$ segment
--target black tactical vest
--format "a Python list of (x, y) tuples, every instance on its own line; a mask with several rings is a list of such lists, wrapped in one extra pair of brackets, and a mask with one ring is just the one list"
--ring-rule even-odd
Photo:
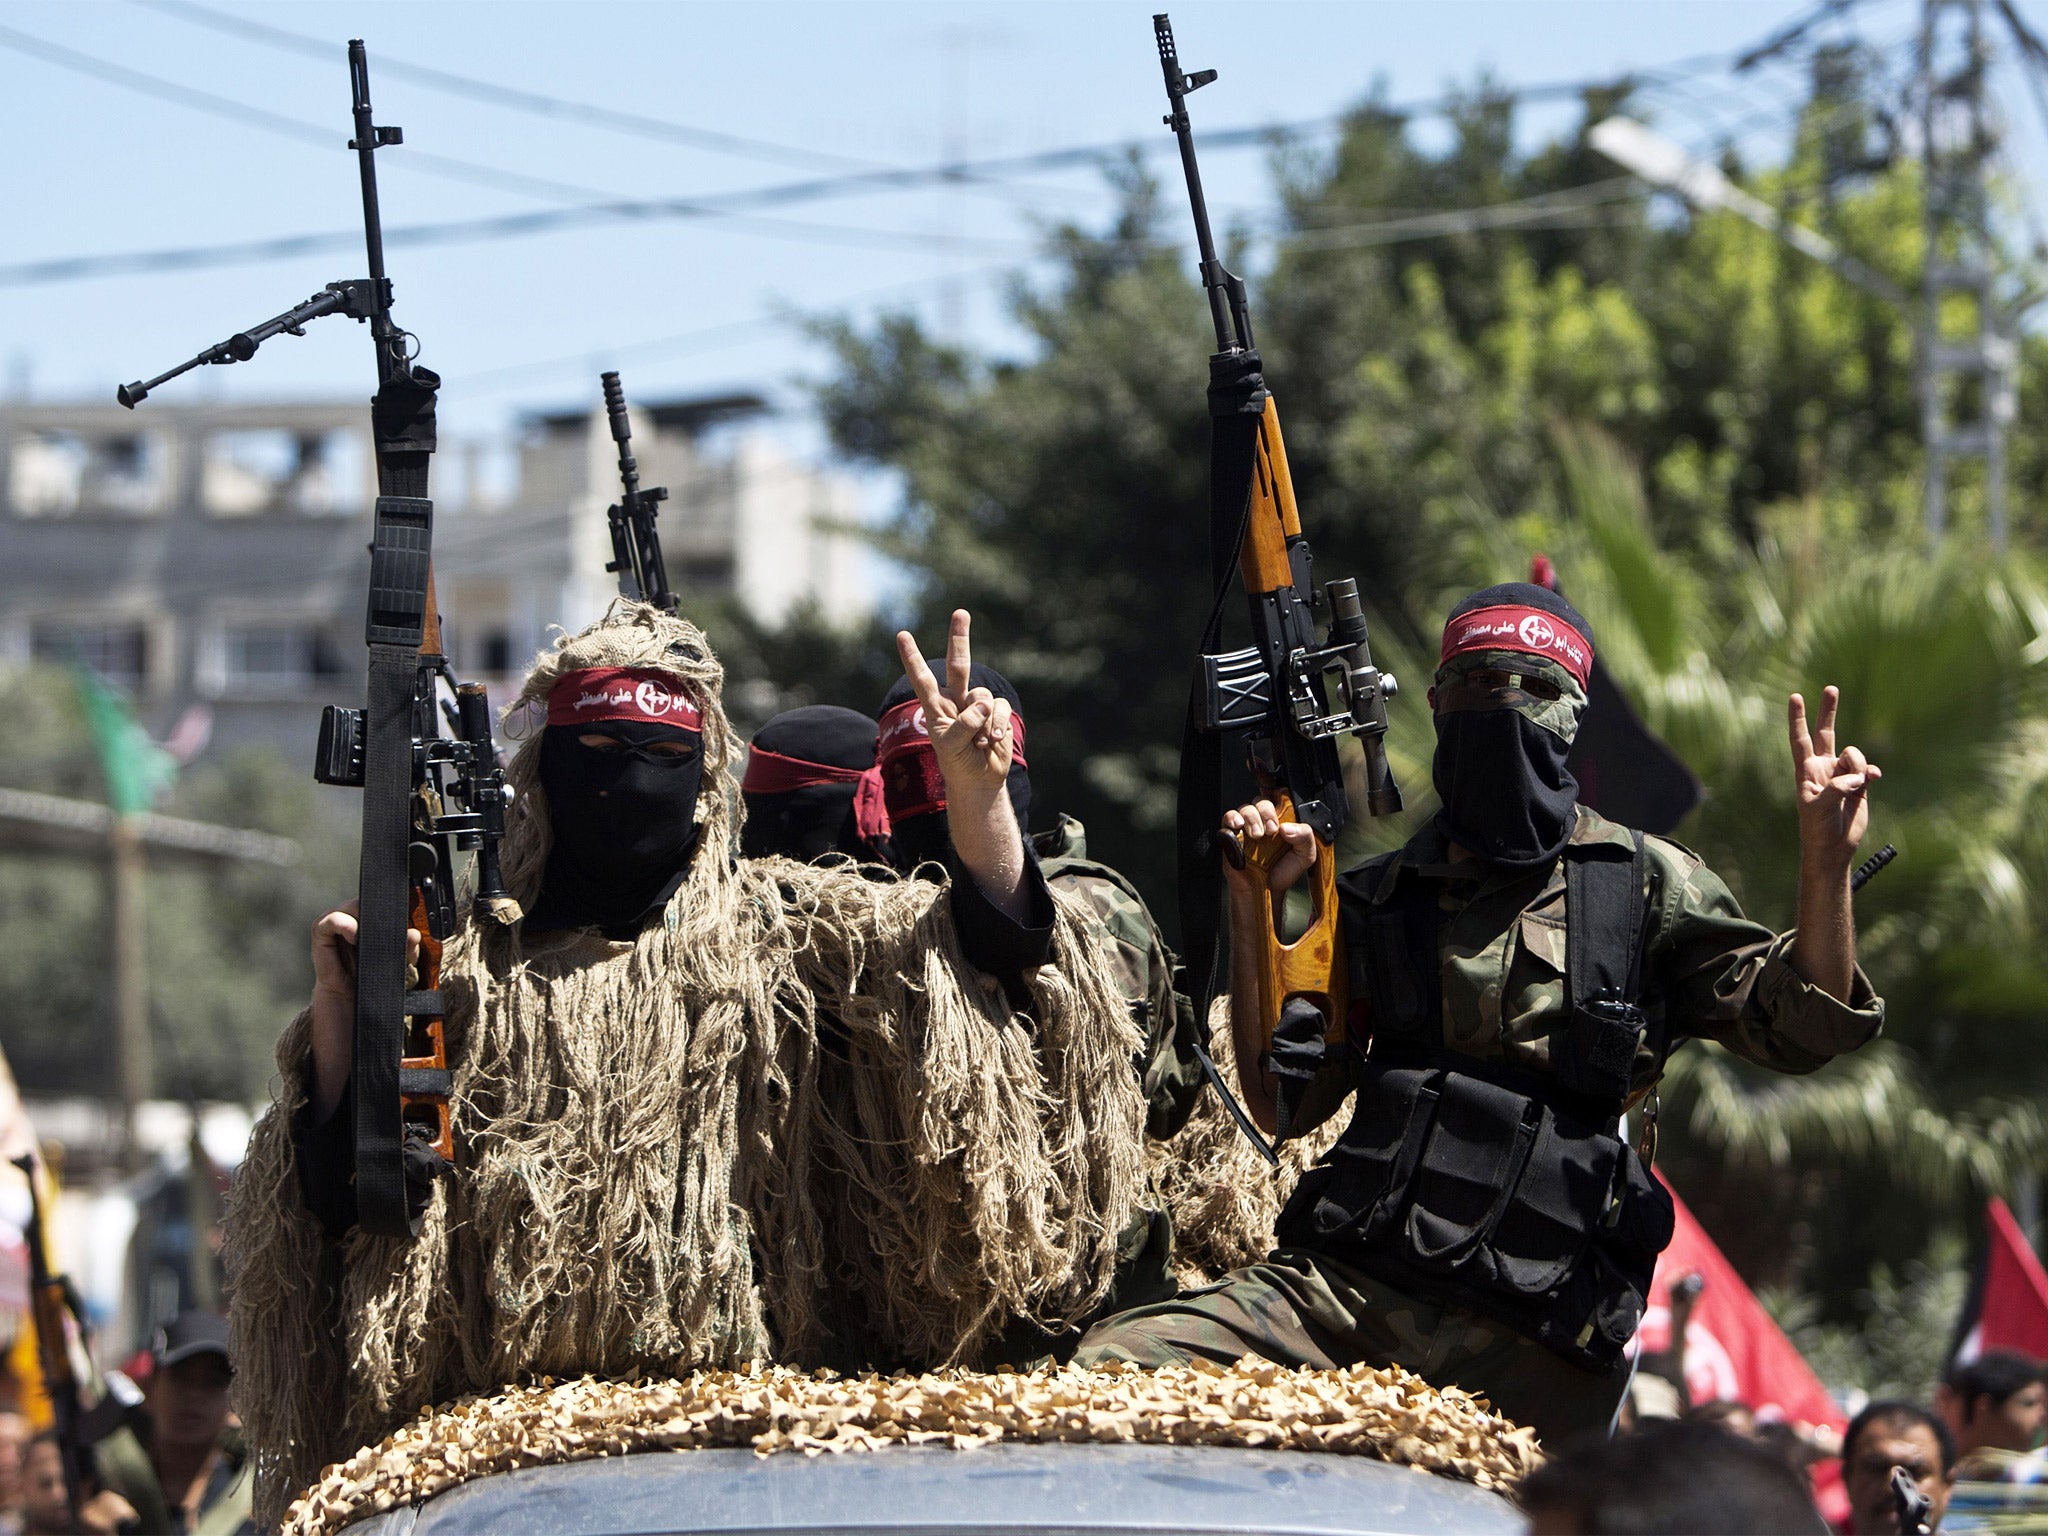
[[(1425, 1297), (1455, 1302), (1494, 1317), (1587, 1369), (1613, 1367), (1641, 1319), (1656, 1258), (1673, 1234), (1672, 1199), (1618, 1132), (1636, 1050), (1645, 1038), (1662, 1059), (1662, 1020), (1639, 1007), (1645, 864), (1641, 833), (1632, 852), (1609, 844), (1571, 844), (1566, 848), (1567, 1009), (1549, 1042), (1552, 1073), (1524, 1071), (1444, 1047), (1435, 888), (1405, 870), (1386, 902), (1346, 899), (1342, 905), (1354, 996), (1369, 999), (1371, 1036), (1352, 1121), (1331, 1153), (1304, 1177), (1277, 1224), (1280, 1244), (1324, 1253)], [(1382, 858), (1343, 882), (1354, 897), (1378, 888), (1388, 862)]]

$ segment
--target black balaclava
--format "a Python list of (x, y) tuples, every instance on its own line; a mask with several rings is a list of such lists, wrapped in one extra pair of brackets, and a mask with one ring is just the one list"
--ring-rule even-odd
[[(704, 770), (700, 732), (682, 726), (643, 720), (611, 719), (545, 728), (538, 765), (538, 777), (547, 800), (552, 842), (538, 901), (523, 925), (530, 933), (593, 926), (614, 940), (631, 939), (650, 915), (664, 907), (685, 877), (698, 837), (696, 810)], [(652, 743), (680, 741), (698, 747), (686, 757), (650, 751)], [(610, 750), (583, 745), (582, 734), (603, 734), (625, 744)]]
[[(1532, 869), (1549, 864), (1569, 841), (1576, 818), (1577, 784), (1565, 761), (1583, 709), (1593, 652), (1590, 626), (1570, 605), (1550, 590), (1524, 583), (1508, 583), (1478, 591), (1458, 604), (1446, 625), (1436, 687), (1434, 783), (1442, 804), (1435, 823), (1443, 835), (1489, 863), (1512, 869)], [(1517, 691), (1506, 705), (1489, 708), (1446, 707), (1461, 675), (1482, 666), (1540, 679), (1559, 695), (1553, 700)]]
[[(915, 691), (907, 677), (900, 679), (886, 694), (879, 709), (882, 737), (878, 750), (891, 825), (891, 839), (896, 867), (907, 872), (926, 862), (945, 862), (951, 849), (943, 783), (938, 772), (935, 753), (915, 705)], [(1019, 694), (1006, 678), (994, 668), (978, 662), (970, 665), (970, 688), (987, 688), (992, 695), (1009, 701), (1013, 714), (1013, 758), (1005, 786), (1021, 830), (1028, 836), (1031, 785), (1024, 753), (1024, 729)], [(928, 664), (936, 677), (946, 676), (944, 658), (928, 658)], [(892, 722), (892, 711), (905, 711)]]
[(789, 710), (771, 718), (754, 737), (742, 783), (747, 815), (741, 834), (741, 853), (751, 858), (781, 855), (804, 863), (840, 854), (862, 861), (887, 860), (888, 833), (879, 773), (875, 770), (877, 725), (873, 719), (840, 706), (818, 705)]

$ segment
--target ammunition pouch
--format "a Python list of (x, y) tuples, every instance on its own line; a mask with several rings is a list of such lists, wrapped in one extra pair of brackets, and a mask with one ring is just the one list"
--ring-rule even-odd
[(1580, 1366), (1604, 1371), (1617, 1361), (1641, 1320), (1657, 1255), (1671, 1240), (1672, 1199), (1617, 1131), (1644, 1039), (1661, 1053), (1663, 1028), (1637, 1004), (1645, 914), (1645, 851), (1639, 834), (1632, 853), (1609, 843), (1566, 849), (1566, 1011), (1549, 1039), (1549, 1071), (1525, 1070), (1444, 1047), (1435, 896), (1421, 881), (1403, 874), (1389, 897), (1345, 903), (1355, 994), (1370, 997), (1373, 1034), (1350, 1127), (1322, 1164), (1305, 1175), (1277, 1224), (1280, 1243), (1322, 1252), (1419, 1294), (1461, 1304), (1500, 1320)]
[(1375, 1061), (1363, 1073), (1353, 1125), (1322, 1165), (1306, 1174), (1277, 1225), (1280, 1243), (1320, 1251), (1421, 1294), (1457, 1302), (1495, 1317), (1587, 1369), (1606, 1369), (1618, 1359), (1641, 1319), (1656, 1258), (1672, 1236), (1673, 1202), (1635, 1153), (1612, 1132), (1538, 1096), (1535, 1082), (1510, 1085), (1501, 1072)]

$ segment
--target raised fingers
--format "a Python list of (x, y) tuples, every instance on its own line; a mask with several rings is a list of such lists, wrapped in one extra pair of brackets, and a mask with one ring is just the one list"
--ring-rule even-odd
[(899, 659), (918, 699), (925, 709), (928, 720), (949, 718), (951, 710), (941, 707), (944, 701), (938, 684), (913, 636), (907, 631), (898, 631), (896, 638)]
[(1805, 764), (1814, 754), (1814, 745), (1808, 729), (1805, 701), (1799, 693), (1793, 693), (1788, 700), (1788, 720), (1790, 743), (1795, 765), (1803, 769)]
[(1839, 690), (1834, 684), (1824, 687), (1814, 738), (1815, 749), (1822, 755), (1833, 757), (1836, 751), (1836, 722), (1839, 700)]
[(951, 616), (946, 656), (947, 662), (947, 695), (955, 701), (964, 701), (969, 693), (971, 680), (970, 613), (964, 609), (956, 609)]

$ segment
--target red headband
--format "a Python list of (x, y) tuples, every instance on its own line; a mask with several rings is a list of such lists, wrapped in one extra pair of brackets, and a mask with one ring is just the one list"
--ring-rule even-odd
[[(886, 712), (881, 719), (878, 738), (878, 763), (893, 819), (900, 820), (946, 808), (945, 790), (921, 703), (912, 698)], [(1022, 715), (1012, 708), (1012, 766), (1028, 767), (1024, 754), (1025, 728)]]
[(890, 823), (880, 766), (861, 769), (823, 764), (779, 754), (752, 744), (741, 784), (743, 792), (758, 794), (777, 794), (820, 785), (855, 783), (854, 807), (857, 829), (871, 843), (890, 834)]
[(1440, 664), (1458, 655), (1476, 651), (1497, 650), (1519, 652), (1557, 663), (1570, 673), (1583, 689), (1587, 686), (1594, 652), (1589, 640), (1567, 621), (1543, 610), (1517, 605), (1498, 605), (1479, 609), (1454, 617), (1445, 627)]
[(568, 672), (549, 691), (547, 721), (550, 726), (578, 725), (604, 721), (635, 721), (671, 725), (693, 731), (701, 730), (702, 712), (671, 675), (649, 668), (595, 668)]

